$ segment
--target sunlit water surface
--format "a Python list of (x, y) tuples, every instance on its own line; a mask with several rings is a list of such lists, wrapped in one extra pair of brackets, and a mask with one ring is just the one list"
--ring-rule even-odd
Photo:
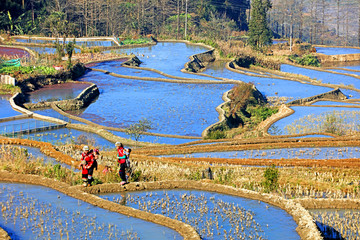
[(32, 185), (7, 183), (0, 183), (0, 204), (3, 210), (0, 216), (0, 226), (10, 234), (11, 239), (114, 239), (183, 239), (178, 233), (166, 227), (148, 222), (139, 219), (108, 211), (68, 196), (50, 188)]

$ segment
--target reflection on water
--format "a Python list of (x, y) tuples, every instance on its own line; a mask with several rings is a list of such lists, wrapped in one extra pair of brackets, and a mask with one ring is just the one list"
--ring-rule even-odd
[(142, 62), (141, 67), (153, 68), (162, 72), (172, 75), (180, 77), (192, 78), (203, 79), (208, 79), (204, 77), (191, 74), (184, 73), (179, 70), (184, 69), (184, 64), (189, 61), (190, 61), (189, 57), (195, 54), (202, 53), (209, 50), (208, 48), (199, 45), (195, 45), (183, 43), (165, 42), (158, 42), (157, 45), (145, 47), (122, 49), (116, 49), (116, 53), (127, 54), (135, 54)]
[(79, 83), (62, 83), (64, 84), (47, 85), (42, 88), (39, 89), (32, 92), (30, 92), (28, 101), (34, 103), (36, 103), (44, 101), (55, 101), (72, 99), (77, 97), (82, 91), (88, 87), (89, 87), (89, 84)]
[(1, 95), (0, 98), (0, 118), (12, 117), (17, 115), (21, 115), (21, 113), (17, 111), (13, 110), (13, 109), (10, 104), (9, 99), (12, 97), (8, 95)]
[[(332, 105), (347, 106), (354, 106), (358, 105), (360, 107), (359, 103), (350, 103), (344, 102), (328, 101), (320, 101), (316, 102), (310, 105)], [(359, 109), (360, 111), (360, 108)]]
[[(82, 41), (78, 40), (75, 44), (81, 46), (92, 47), (96, 46), (101, 47), (107, 47), (118, 46), (115, 42), (110, 40), (88, 41)], [(57, 41), (55, 39), (53, 40), (34, 39), (29, 38), (27, 39), (14, 39), (18, 42), (23, 43), (45, 44), (53, 44)], [(63, 40), (59, 39), (59, 43), (63, 43)], [(69, 43), (69, 41), (65, 41), (65, 43)]]
[[(40, 160), (46, 164), (50, 163), (51, 164), (53, 165), (60, 164), (60, 166), (65, 167), (63, 168), (71, 169), (75, 172), (79, 172), (79, 170), (77, 169), (75, 169), (68, 165), (57, 161), (56, 159), (48, 156), (41, 152), (39, 148), (32, 147), (20, 145), (4, 145), (15, 149), (19, 149), (26, 152), (28, 155), (28, 160), (32, 160), (32, 161), (36, 160)], [(1, 154), (0, 156), (1, 158)]]
[[(56, 49), (55, 48), (47, 47), (33, 47), (27, 46), (27, 48), (36, 52), (39, 54), (54, 54), (56, 53)], [(76, 48), (74, 48), (74, 53), (80, 53), (81, 51), (80, 49)]]
[(276, 135), (301, 134), (308, 133), (316, 133), (325, 131), (330, 123), (327, 116), (334, 116), (334, 119), (337, 119), (334, 124), (337, 123), (342, 127), (337, 129), (338, 131), (347, 130), (358, 131), (358, 123), (360, 115), (360, 108), (322, 107), (302, 107), (290, 107), (296, 112), (291, 115), (278, 121), (271, 126), (279, 131), (275, 131), (271, 134)]
[(157, 157), (170, 157), (193, 158), (222, 158), (245, 159), (251, 158), (260, 159), (321, 159), (339, 159), (360, 158), (360, 148), (352, 147), (333, 148), (331, 147), (323, 147), (321, 148), (296, 148), (280, 149), (258, 150), (235, 151), (219, 152), (206, 152), (186, 154), (164, 155)]
[(315, 47), (317, 53), (321, 53), (327, 55), (333, 55), (350, 54), (358, 54), (360, 53), (360, 49), (354, 48), (341, 48), (323, 47)]
[(175, 231), (165, 227), (139, 219), (108, 211), (68, 196), (55, 190), (41, 186), (7, 183), (0, 183), (0, 204), (2, 206), (2, 214), (0, 217), (0, 226), (6, 230), (10, 235), (11, 239), (118, 239), (182, 239), (182, 237)]
[(232, 88), (232, 85), (226, 84), (217, 85), (195, 84), (185, 84), (145, 81), (116, 78), (102, 73), (91, 71), (78, 80), (94, 82), (103, 90), (96, 102), (92, 104), (82, 113), (79, 116), (102, 125), (126, 128), (127, 127), (143, 118), (150, 120), (153, 124), (152, 132), (167, 134), (171, 134), (193, 136), (201, 136), (202, 131), (209, 125), (218, 121), (218, 112), (214, 109), (222, 103), (222, 94)]
[(360, 89), (360, 83), (359, 79), (349, 76), (347, 76), (336, 74), (325, 72), (318, 71), (310, 69), (293, 66), (292, 65), (282, 64), (281, 67), (281, 71), (286, 72), (304, 75), (326, 84), (328, 83), (331, 84), (335, 84), (341, 87), (341, 85), (353, 86), (358, 89)]
[(359, 223), (360, 217), (360, 210), (356, 209), (309, 209), (309, 211), (314, 218), (319, 229), (323, 234), (325, 239), (360, 239)]
[[(139, 141), (155, 143), (164, 144), (176, 145), (179, 144), (187, 143), (198, 140), (199, 139), (185, 139), (179, 138), (163, 137), (147, 135), (143, 134), (139, 140)], [(114, 135), (119, 136), (125, 138), (131, 138), (131, 136), (130, 136), (124, 132), (114, 131), (109, 131), (112, 132)]]
[(96, 134), (88, 132), (65, 128), (58, 129), (29, 134), (24, 134), (16, 137), (21, 138), (47, 142), (57, 145), (68, 144), (82, 144), (95, 146), (101, 150), (110, 149), (114, 149), (114, 143), (107, 140), (103, 138)]
[(100, 197), (124, 204), (131, 207), (154, 213), (162, 214), (171, 218), (178, 219), (193, 226), (200, 234), (203, 239), (301, 239), (295, 230), (297, 225), (290, 215), (281, 209), (264, 203), (259, 201), (217, 193), (194, 190), (187, 190), (178, 189), (174, 190), (157, 190), (149, 191), (102, 194)]

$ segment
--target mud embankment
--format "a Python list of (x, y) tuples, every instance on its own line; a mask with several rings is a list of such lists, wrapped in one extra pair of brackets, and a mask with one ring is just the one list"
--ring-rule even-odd
[(5, 240), (11, 240), (10, 236), (8, 234), (5, 230), (0, 227), (0, 239)]
[(215, 49), (213, 49), (203, 53), (197, 54), (190, 56), (190, 61), (185, 64), (185, 70), (191, 72), (200, 72), (205, 70), (208, 63), (211, 62), (215, 61)]
[(30, 92), (40, 88), (47, 85), (60, 84), (70, 80), (75, 79), (81, 76), (85, 73), (86, 69), (85, 65), (79, 63), (75, 65), (74, 65), (72, 69), (69, 71), (62, 71), (52, 75), (40, 75), (32, 77), (30, 77), (21, 81), (18, 81), (17, 85), (18, 85), (23, 93)]
[(347, 99), (347, 97), (343, 94), (339, 88), (338, 88), (331, 91), (321, 94), (310, 97), (297, 100), (291, 102), (286, 105), (309, 105), (316, 101), (321, 100), (342, 100), (340, 101)]
[(266, 136), (270, 136), (270, 134), (268, 133), (268, 129), (272, 126), (271, 125), (280, 120), (284, 118), (289, 116), (295, 112), (294, 110), (288, 107), (284, 104), (283, 104), (279, 107), (279, 111), (275, 114), (271, 115), (270, 117), (263, 121), (257, 126), (257, 130), (261, 132)]
[(321, 64), (326, 64), (336, 62), (345, 62), (360, 61), (360, 54), (345, 54), (335, 55), (331, 55), (319, 54), (318, 52), (317, 56)]
[(298, 203), (299, 203), (304, 207), (307, 209), (360, 209), (360, 200), (358, 199), (319, 199), (305, 198), (303, 199), (299, 199), (293, 200)]
[(172, 219), (158, 214), (154, 214), (118, 204), (101, 198), (92, 194), (85, 192), (83, 192), (84, 188), (80, 186), (81, 187), (71, 187), (67, 184), (57, 181), (43, 177), (32, 175), (24, 175), (11, 173), (4, 171), (0, 171), (0, 181), (9, 182), (13, 183), (14, 182), (28, 184), (34, 184), (43, 186), (48, 187), (54, 189), (71, 197), (78, 199), (96, 206), (110, 211), (115, 212), (132, 217), (138, 218), (147, 221), (162, 225), (166, 227), (170, 228), (176, 231), (184, 237), (184, 239), (192, 239), (196, 240), (201, 239), (199, 235), (194, 228), (189, 225), (177, 220)]

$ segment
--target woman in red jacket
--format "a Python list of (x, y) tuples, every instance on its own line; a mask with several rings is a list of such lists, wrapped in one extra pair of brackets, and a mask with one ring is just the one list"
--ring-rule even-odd
[(117, 160), (120, 166), (119, 173), (119, 175), (121, 179), (122, 180), (120, 184), (122, 185), (126, 184), (126, 163), (126, 156), (124, 152), (124, 148), (122, 143), (118, 142), (116, 142), (115, 145), (117, 149)]

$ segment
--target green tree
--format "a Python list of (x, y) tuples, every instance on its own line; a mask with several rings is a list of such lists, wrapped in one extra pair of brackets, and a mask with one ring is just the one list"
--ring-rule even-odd
[(70, 69), (72, 65), (71, 59), (72, 57), (72, 55), (74, 51), (75, 46), (76, 42), (74, 37), (73, 41), (68, 41), (70, 42), (66, 44), (65, 48), (66, 52), (68, 55), (68, 68)]
[(275, 166), (275, 165), (270, 166), (272, 167), (267, 167), (265, 171), (264, 170), (264, 175), (265, 181), (262, 183), (264, 187), (265, 192), (270, 192), (278, 188), (279, 171)]
[(272, 44), (272, 33), (268, 25), (267, 17), (267, 13), (272, 6), (270, 0), (253, 0), (251, 6), (251, 11), (249, 25), (249, 33), (248, 31), (249, 37), (248, 44), (254, 49), (258, 50), (267, 45)]
[(135, 123), (131, 125), (126, 129), (126, 133), (137, 142), (142, 136), (145, 131), (152, 129), (152, 125), (151, 121), (147, 120), (146, 118), (142, 118), (138, 123)]

